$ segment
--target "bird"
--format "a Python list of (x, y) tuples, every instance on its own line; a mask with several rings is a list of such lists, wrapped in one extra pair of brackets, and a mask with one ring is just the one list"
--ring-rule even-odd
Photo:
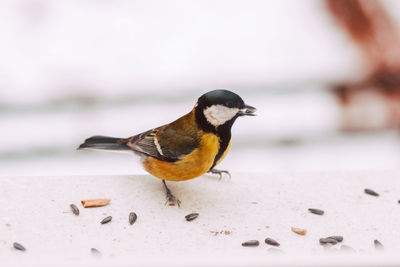
[(170, 123), (127, 138), (120, 138), (97, 135), (86, 139), (78, 148), (78, 150), (101, 150), (121, 152), (132, 152), (140, 157), (142, 166), (150, 174), (162, 180), (166, 196), (166, 204), (180, 206), (180, 200), (174, 196), (165, 181), (184, 181), (198, 177), (206, 173), (218, 174), (221, 178), (223, 173), (230, 175), (228, 171), (214, 168), (225, 158), (231, 145), (231, 128), (238, 117), (247, 116), (255, 116), (256, 108), (246, 104), (239, 95), (231, 91), (223, 89), (216, 89), (208, 92), (199, 97), (193, 108), (190, 112)]

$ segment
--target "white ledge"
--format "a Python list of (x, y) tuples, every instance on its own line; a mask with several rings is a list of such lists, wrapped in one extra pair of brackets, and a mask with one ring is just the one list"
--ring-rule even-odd
[[(225, 178), (220, 181), (214, 176), (206, 176), (186, 182), (169, 183), (170, 190), (182, 201), (181, 207), (164, 206), (165, 199), (161, 181), (148, 175), (116, 176), (0, 177), (0, 259), (11, 266), (38, 263), (63, 266), (70, 261), (76, 264), (92, 260), (91, 247), (97, 248), (103, 255), (102, 260), (96, 260), (93, 264), (101, 266), (111, 262), (117, 267), (127, 264), (156, 265), (160, 263), (173, 266), (198, 265), (222, 265), (231, 264), (238, 266), (245, 262), (251, 265), (281, 265), (346, 264), (361, 265), (366, 262), (377, 265), (390, 264), (400, 264), (400, 258), (395, 255), (400, 249), (400, 232), (398, 224), (400, 220), (400, 172), (365, 172), (291, 173), (247, 174), (232, 173), (232, 180)], [(342, 244), (335, 245), (328, 251), (319, 244), (319, 238), (332, 235), (344, 235), (343, 244), (353, 247), (358, 253), (337, 256), (337, 250)], [(81, 206), (80, 200), (92, 198), (112, 198), (111, 204), (104, 207), (86, 209)], [(285, 253), (277, 256), (267, 250), (271, 247), (263, 242), (267, 236), (281, 243), (280, 250)], [(257, 247), (242, 247), (241, 242), (257, 238), (261, 244)], [(132, 210), (139, 216), (134, 226), (128, 224), (128, 215)], [(297, 235), (290, 230), (291, 226), (308, 229), (305, 236)], [(188, 223), (183, 216), (192, 212), (198, 212), (200, 217)], [(384, 252), (378, 252), (373, 245), (374, 239), (378, 239), (385, 247)], [(21, 252), (11, 248), (14, 241), (24, 245), (28, 251)], [(318, 208), (325, 211), (323, 217), (309, 213), (307, 208)], [(80, 209), (80, 216), (73, 215), (68, 206), (74, 202)], [(379, 193), (379, 198), (364, 193), (364, 188), (370, 188)], [(113, 218), (110, 223), (101, 226), (100, 221), (110, 214)]]

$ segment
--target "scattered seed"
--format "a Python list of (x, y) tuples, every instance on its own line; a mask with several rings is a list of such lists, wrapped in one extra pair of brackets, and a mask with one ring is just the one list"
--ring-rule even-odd
[(323, 215), (324, 213), (324, 211), (319, 209), (309, 208), (308, 210), (312, 213), (319, 215)]
[(77, 216), (79, 215), (79, 210), (77, 206), (73, 204), (70, 204), (71, 211)]
[(131, 212), (129, 215), (129, 222), (131, 225), (134, 224), (137, 219), (137, 214), (135, 212)]
[(320, 238), (319, 242), (321, 242), (319, 243), (323, 245), (326, 244), (330, 244), (334, 245), (338, 243), (338, 241), (332, 238)]
[(338, 242), (342, 242), (343, 240), (343, 236), (328, 236), (330, 237), (326, 237), (328, 238), (336, 240)]
[(308, 232), (306, 231), (308, 230), (294, 227), (291, 227), (291, 230), (295, 233), (300, 235), (304, 235)]
[(355, 249), (352, 248), (352, 247), (345, 245), (341, 245), (340, 249), (341, 251), (352, 252), (356, 252)]
[(400, 204), (400, 200), (398, 200), (399, 205)]
[(199, 213), (192, 213), (185, 216), (185, 217), (187, 221), (191, 221), (195, 219), (199, 216)]
[(265, 241), (265, 243), (270, 245), (273, 246), (280, 246), (280, 244), (275, 240), (271, 238), (266, 238)]
[(26, 250), (24, 246), (16, 242), (14, 242), (13, 245), (14, 248), (18, 250), (25, 251)]
[(376, 192), (370, 189), (364, 189), (364, 192), (367, 194), (374, 196), (378, 196), (380, 195)]
[(99, 257), (103, 256), (102, 255), (102, 253), (98, 250), (95, 248), (91, 248), (91, 252), (94, 256)]
[(379, 250), (383, 250), (384, 248), (383, 244), (379, 241), (378, 240), (374, 240), (374, 244), (376, 249)]
[(100, 223), (103, 224), (105, 224), (111, 221), (112, 220), (112, 216), (107, 216), (107, 217), (103, 219)]
[(250, 240), (245, 242), (244, 243), (243, 241), (242, 246), (247, 247), (252, 247), (257, 246), (259, 245), (259, 241), (257, 240)]

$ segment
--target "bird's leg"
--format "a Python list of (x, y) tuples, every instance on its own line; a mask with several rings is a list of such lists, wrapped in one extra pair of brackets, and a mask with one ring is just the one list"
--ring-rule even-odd
[(211, 169), (207, 172), (214, 174), (218, 174), (219, 176), (219, 180), (223, 179), (222, 178), (223, 173), (227, 174), (230, 180), (231, 178), (231, 173), (230, 175), (229, 171), (225, 170), (220, 170), (212, 168), (213, 169)]
[(175, 206), (175, 204), (179, 206), (177, 207), (180, 207), (180, 203), (181, 203), (179, 199), (178, 199), (172, 194), (170, 190), (167, 186), (165, 180), (162, 180), (164, 187), (166, 195), (167, 201), (166, 199), (165, 205), (167, 205), (167, 202), (169, 206)]

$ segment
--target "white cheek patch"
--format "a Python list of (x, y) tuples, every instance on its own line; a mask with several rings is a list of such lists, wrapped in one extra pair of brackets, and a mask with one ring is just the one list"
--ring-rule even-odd
[(215, 126), (223, 125), (225, 122), (230, 120), (238, 113), (239, 109), (237, 108), (229, 108), (225, 106), (221, 105), (213, 105), (203, 110), (203, 112), (206, 118), (209, 123)]

